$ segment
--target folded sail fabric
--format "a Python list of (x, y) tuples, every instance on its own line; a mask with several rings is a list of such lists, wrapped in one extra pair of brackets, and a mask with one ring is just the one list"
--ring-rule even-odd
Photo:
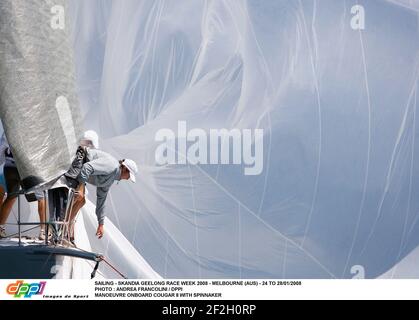
[(67, 16), (67, 0), (1, 0), (0, 5), (0, 116), (17, 164), (24, 188), (29, 189), (49, 182), (63, 173), (69, 168), (73, 154), (75, 153), (80, 132), (81, 120), (75, 89), (74, 67), (72, 49), (69, 37), (69, 26)]

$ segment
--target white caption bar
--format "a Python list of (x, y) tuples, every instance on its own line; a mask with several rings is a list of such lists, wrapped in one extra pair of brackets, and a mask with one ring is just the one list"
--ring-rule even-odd
[(275, 300), (300, 299), (419, 299), (419, 280), (271, 280), (99, 280), (0, 280), (0, 299), (5, 300), (51, 299), (64, 300), (71, 300), (82, 299), (86, 300), (119, 299), (124, 300), (128, 299), (143, 300), (199, 300), (203, 299), (218, 300)]

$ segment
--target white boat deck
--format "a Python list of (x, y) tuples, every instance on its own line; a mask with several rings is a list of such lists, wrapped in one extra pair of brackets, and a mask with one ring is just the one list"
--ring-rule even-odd
[[(3, 247), (19, 246), (19, 239), (17, 238), (3, 238), (5, 239), (0, 239), (0, 248)], [(40, 240), (37, 238), (22, 238), (21, 240), (21, 244), (22, 246), (39, 245), (45, 244), (45, 241)]]

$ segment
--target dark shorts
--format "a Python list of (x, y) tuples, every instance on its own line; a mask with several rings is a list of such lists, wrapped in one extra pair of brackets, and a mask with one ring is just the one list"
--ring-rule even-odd
[(68, 177), (64, 177), (66, 178), (66, 183), (69, 188), (77, 189), (78, 188), (80, 184), (78, 180)]
[[(16, 167), (14, 166), (5, 166), (3, 172), (4, 170), (4, 177), (5, 179), (8, 196), (9, 200), (11, 198), (16, 198), (18, 194), (13, 194), (19, 192), (21, 184), (21, 181), (19, 173)], [(43, 192), (38, 191), (33, 193), (25, 194), (26, 199), (30, 202), (40, 200), (44, 198)]]
[(5, 166), (4, 169), (4, 176), (6, 184), (8, 194), (8, 198), (14, 198), (18, 196), (16, 195), (12, 195), (13, 193), (17, 193), (20, 189), (20, 182), (21, 182), (19, 174), (17, 168), (13, 166)]

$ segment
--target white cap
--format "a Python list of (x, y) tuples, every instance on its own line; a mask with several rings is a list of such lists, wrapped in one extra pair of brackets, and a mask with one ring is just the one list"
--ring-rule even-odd
[(137, 164), (133, 160), (129, 159), (125, 159), (122, 163), (122, 165), (126, 167), (130, 172), (130, 180), (134, 183), (136, 182), (136, 178), (135, 175), (137, 174), (138, 170)]
[(84, 146), (91, 147), (98, 149), (99, 147), (99, 139), (98, 135), (95, 131), (91, 130), (89, 130), (84, 132), (83, 137), (81, 140), (80, 144)]

